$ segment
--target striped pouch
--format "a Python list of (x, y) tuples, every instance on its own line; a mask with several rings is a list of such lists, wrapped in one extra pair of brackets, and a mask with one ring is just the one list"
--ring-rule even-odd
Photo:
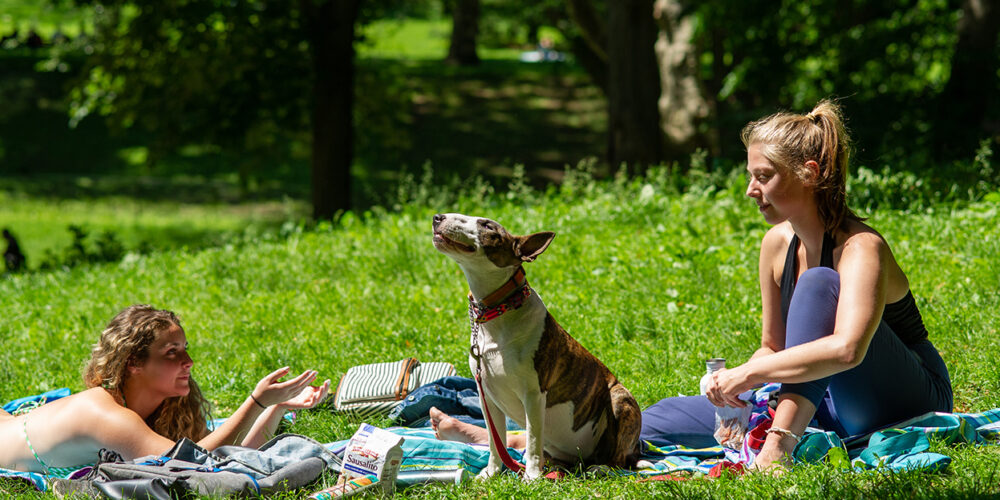
[(351, 367), (338, 383), (334, 399), (334, 412), (352, 413), (362, 418), (386, 415), (412, 391), (424, 384), (446, 376), (455, 376), (456, 370), (452, 364), (444, 362), (421, 363), (415, 358), (407, 358), (399, 361), (369, 364)]

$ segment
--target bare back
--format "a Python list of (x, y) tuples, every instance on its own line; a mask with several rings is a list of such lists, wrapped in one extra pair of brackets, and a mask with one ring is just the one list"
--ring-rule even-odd
[(95, 463), (100, 448), (109, 448), (119, 452), (127, 459), (168, 450), (174, 443), (150, 429), (137, 414), (120, 406), (103, 388), (94, 388), (48, 403), (22, 415), (0, 414), (0, 442), (7, 444), (0, 448), (0, 467), (31, 472), (46, 472), (33, 453), (38, 454), (47, 467), (54, 468), (79, 466)]

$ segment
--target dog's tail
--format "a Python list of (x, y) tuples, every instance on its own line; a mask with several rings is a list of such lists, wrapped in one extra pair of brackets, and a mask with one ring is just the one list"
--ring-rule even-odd
[(617, 428), (618, 445), (611, 459), (611, 463), (620, 467), (635, 468), (643, 450), (639, 436), (641, 431), (641, 412), (635, 399), (627, 389), (619, 382), (610, 388), (611, 406)]

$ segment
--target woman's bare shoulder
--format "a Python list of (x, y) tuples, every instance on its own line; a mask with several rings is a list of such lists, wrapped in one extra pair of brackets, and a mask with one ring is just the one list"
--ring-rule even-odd
[(882, 235), (874, 229), (860, 221), (851, 221), (846, 228), (846, 238), (843, 245), (843, 251), (847, 253), (851, 252), (876, 253), (880, 254), (889, 250), (888, 244)]
[(762, 240), (761, 247), (761, 251), (762, 255), (769, 255), (773, 256), (782, 253), (787, 247), (794, 233), (794, 232), (789, 222), (782, 222), (770, 228), (765, 234)]
[(111, 426), (106, 424), (110, 422), (120, 423), (123, 418), (127, 420), (129, 412), (119, 404), (109, 392), (99, 387), (94, 387), (65, 398), (64, 407), (59, 409), (58, 413), (68, 417), (67, 424), (92, 432), (97, 431)]

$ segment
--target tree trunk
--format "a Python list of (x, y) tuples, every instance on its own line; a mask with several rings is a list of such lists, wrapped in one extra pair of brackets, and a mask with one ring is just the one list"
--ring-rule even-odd
[(353, 156), (354, 131), (353, 126), (355, 24), (358, 14), (360, 0), (328, 0), (318, 5), (312, 0), (301, 0), (302, 10), (306, 20), (314, 71), (312, 126), (312, 167), (311, 171), (313, 214), (316, 220), (329, 219), (338, 211), (351, 209), (351, 168)]
[(574, 22), (580, 31), (582, 38), (590, 47), (591, 52), (599, 59), (607, 63), (608, 57), (607, 25), (601, 21), (601, 17), (591, 0), (569, 0), (566, 5), (569, 16)]
[(714, 127), (701, 127), (713, 114), (714, 99), (708, 98), (699, 75), (699, 50), (693, 40), (697, 22), (693, 13), (685, 13), (679, 0), (656, 0), (655, 17), (660, 29), (656, 45), (656, 53), (659, 61), (661, 93), (658, 101), (661, 125), (665, 138), (665, 157), (672, 160), (678, 160), (688, 156), (699, 147), (704, 147), (714, 154), (718, 153), (717, 138), (702, 130)]
[(951, 75), (944, 89), (938, 98), (934, 137), (936, 154), (941, 159), (972, 155), (979, 140), (988, 133), (984, 121), (987, 112), (995, 103), (997, 87), (997, 40), (1000, 27), (1000, 6), (996, 5), (994, 0), (963, 0), (962, 15), (957, 25), (958, 39), (952, 61)]
[(578, 34), (563, 30), (571, 44), (571, 49), (578, 63), (587, 72), (591, 79), (607, 96), (609, 91), (608, 82), (607, 26), (597, 11), (591, 0), (569, 0), (566, 4), (566, 11), (579, 32)]
[(602, 60), (599, 54), (595, 52), (582, 36), (574, 36), (570, 38), (571, 50), (578, 64), (583, 68), (590, 78), (592, 82), (602, 90), (606, 97), (608, 94), (608, 63), (606, 59)]
[(660, 93), (660, 84), (654, 49), (656, 41), (656, 28), (653, 17), (653, 0), (615, 0), (609, 2), (608, 43), (609, 80), (608, 85), (609, 117), (609, 137), (608, 156), (613, 170), (623, 163), (638, 167), (652, 165), (662, 161), (662, 141), (657, 103)]
[(476, 43), (480, 13), (480, 5), (479, 0), (455, 0), (453, 7), (453, 27), (450, 44), (449, 53), (446, 60), (451, 63), (464, 66), (477, 65), (479, 61), (476, 49)]

